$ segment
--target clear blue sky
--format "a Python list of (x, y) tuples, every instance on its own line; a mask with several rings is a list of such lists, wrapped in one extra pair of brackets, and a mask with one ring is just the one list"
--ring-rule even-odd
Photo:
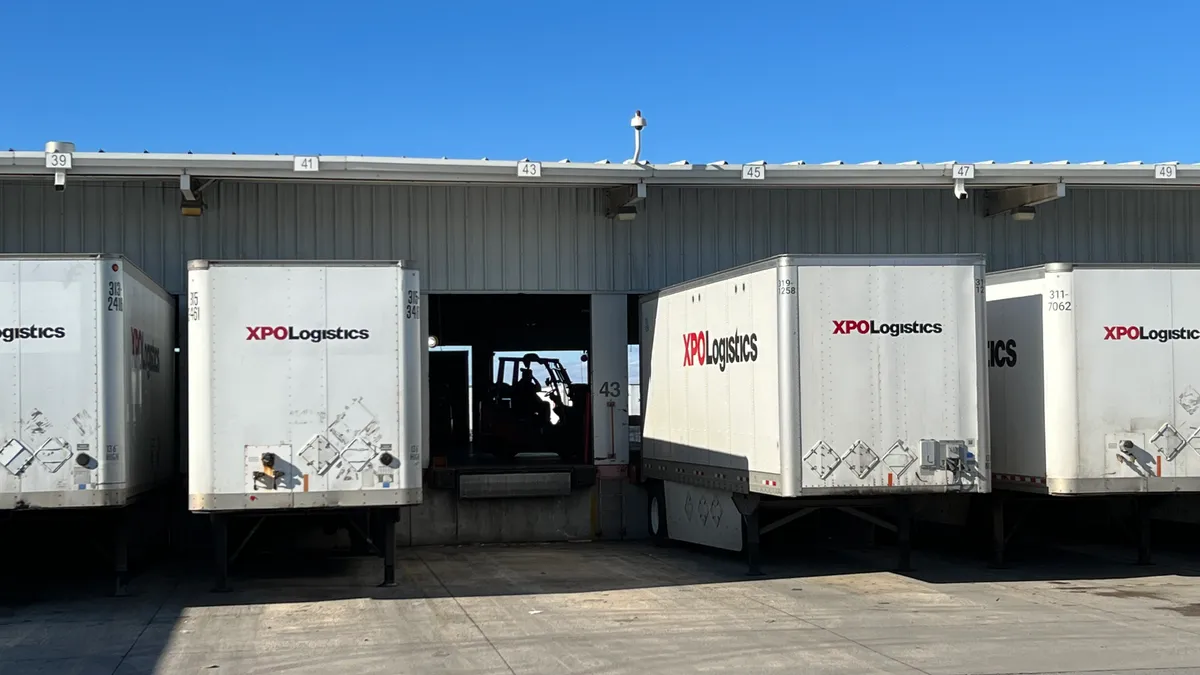
[(829, 161), (1130, 159), (1200, 161), (1200, 126), (1195, 123), (1200, 86), (1190, 56), (1200, 16), (1200, 2), (863, 0), (858, 2), (770, 2), (527, 0), (516, 2), (326, 2), (257, 0), (186, 2), (0, 1), (0, 147), (37, 150), (49, 139), (73, 140), (81, 150), (304, 153), (596, 160), (622, 161), (632, 154), (629, 118), (640, 107), (648, 118), (644, 156), (651, 161)]

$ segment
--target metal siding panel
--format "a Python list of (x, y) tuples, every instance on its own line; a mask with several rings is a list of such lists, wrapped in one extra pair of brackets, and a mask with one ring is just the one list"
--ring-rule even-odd
[(437, 278), (440, 274), (438, 261), (431, 259), (430, 219), (431, 215), (430, 200), (430, 192), (433, 188), (421, 186), (412, 188), (409, 193), (410, 233), (413, 255), (422, 262), (421, 271), (422, 277), (431, 280)]
[(140, 189), (144, 196), (142, 203), (142, 217), (136, 224), (141, 245), (139, 257), (140, 263), (134, 262), (153, 278), (161, 279), (165, 277), (166, 257), (164, 247), (165, 234), (168, 230), (165, 224), (164, 212), (165, 208), (162, 198), (162, 191), (155, 186), (149, 186), (142, 184)]
[(23, 218), (35, 216), (34, 208), (26, 208), (22, 201), (22, 194), (23, 186), (19, 184), (5, 184), (0, 189), (0, 241), (0, 246), (4, 252), (21, 251), (21, 244), (18, 240), (20, 233), (19, 228)]
[(448, 223), (449, 217), (448, 205), (449, 193), (448, 187), (433, 187), (428, 189), (429, 199), (428, 217), (422, 227), (427, 230), (429, 241), (429, 250), (426, 267), (428, 271), (423, 276), (432, 287), (450, 288), (449, 239)]
[(611, 265), (612, 273), (609, 286), (610, 289), (624, 289), (633, 287), (631, 267), (631, 222), (607, 219), (607, 225), (611, 232)]
[(466, 228), (467, 190), (463, 187), (447, 187), (447, 209), (445, 226), (447, 246), (447, 261), (446, 288), (452, 290), (462, 290), (468, 288), (467, 272), (468, 268), (469, 239)]
[[(661, 249), (654, 259), (657, 264), (661, 265), (657, 278), (658, 282), (656, 287), (664, 287), (677, 282), (683, 278), (683, 262), (685, 256), (682, 235), (683, 230), (682, 221), (677, 215), (681, 206), (679, 189), (667, 188), (660, 190), (652, 190), (648, 192), (647, 203), (658, 205), (659, 225), (662, 229)], [(650, 199), (654, 195), (659, 195), (659, 199)]]
[(582, 252), (585, 257), (594, 257), (594, 275), (592, 283), (586, 288), (590, 290), (615, 290), (614, 270), (613, 219), (606, 218), (602, 211), (596, 211), (590, 209), (602, 209), (600, 202), (594, 199), (596, 192), (589, 189), (583, 196), (585, 202), (595, 206), (590, 206), (586, 216), (591, 223), (596, 234), (594, 256), (588, 256), (586, 252)]
[(356, 186), (353, 191), (353, 198), (351, 204), (351, 221), (341, 224), (347, 232), (352, 234), (353, 258), (363, 260), (374, 259), (377, 255), (373, 249), (371, 221), (373, 214), (373, 195), (371, 186)]
[(76, 182), (59, 194), (44, 181), (0, 180), (0, 247), (7, 252), (122, 252), (173, 293), (183, 291), (186, 260), (202, 257), (416, 259), (430, 291), (647, 291), (780, 252), (917, 253), (984, 252), (993, 271), (1059, 259), (1089, 262), (1182, 262), (1200, 258), (1200, 190), (1135, 191), (1072, 187), (1065, 198), (1040, 206), (1035, 221), (1022, 222), (1006, 217), (982, 219), (978, 193), (965, 203), (953, 199), (949, 190), (700, 188), (651, 187), (642, 213), (632, 222), (608, 220), (603, 213), (603, 192), (600, 188), (294, 184), (218, 181), (205, 190), (206, 214), (188, 219), (178, 213), (179, 192), (173, 180)]
[(586, 191), (578, 188), (574, 193), (577, 221), (575, 246), (573, 250), (577, 272), (574, 287), (575, 291), (595, 288), (596, 273), (598, 253), (596, 245), (596, 230), (593, 219), (583, 210), (588, 201)]
[(473, 209), (471, 226), (472, 230), (479, 233), (485, 244), (483, 253), (485, 260), (483, 267), (484, 273), (478, 288), (497, 290), (503, 287), (504, 264), (508, 261), (504, 248), (503, 225), (502, 219), (494, 216), (502, 215), (502, 190), (498, 188), (485, 188), (480, 190), (481, 200), (477, 209)]
[(1190, 225), (1200, 219), (1200, 191), (1189, 191), (1184, 196), (1187, 219), (1174, 225), (1188, 241), (1188, 247), (1184, 249), (1186, 260), (1200, 260), (1200, 237), (1191, 236), (1194, 228)]
[(484, 234), (479, 228), (486, 206), (484, 191), (479, 189), (467, 189), (466, 194), (466, 205), (463, 225), (466, 242), (466, 257), (468, 264), (466, 270), (466, 289), (476, 289), (484, 287), (488, 268), (487, 261), (487, 247)]
[[(780, 253), (786, 252), (789, 246), (788, 200), (786, 191), (773, 189), (765, 192), (765, 197), (767, 201), (767, 210), (770, 234), (770, 243), (772, 251)], [(727, 264), (722, 266), (722, 270), (733, 265)]]
[(501, 285), (493, 290), (515, 291), (522, 288), (522, 271), (525, 261), (522, 238), (520, 197), (522, 192), (522, 188), (502, 188), (498, 190), (499, 216), (497, 225), (501, 236), (504, 257), (499, 263), (501, 267)]
[(648, 221), (639, 219), (622, 225), (626, 232), (626, 239), (629, 288), (646, 288), (650, 286), (648, 270), (649, 260), (648, 250), (650, 246), (650, 230)]
[(513, 199), (516, 211), (517, 228), (521, 255), (520, 260), (518, 288), (539, 288), (541, 276), (539, 272), (541, 267), (540, 244), (540, 207), (537, 194), (538, 188), (524, 189), (517, 188), (514, 192)]

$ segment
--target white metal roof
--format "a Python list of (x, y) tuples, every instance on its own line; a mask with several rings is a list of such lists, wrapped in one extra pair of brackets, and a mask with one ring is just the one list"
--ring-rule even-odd
[[(801, 160), (774, 165), (761, 161), (735, 164), (724, 161), (694, 164), (685, 160), (656, 164), (645, 162), (573, 162), (567, 159), (541, 162), (540, 178), (518, 175), (518, 163), (529, 160), (462, 160), (400, 157), (320, 156), (318, 172), (295, 172), (293, 155), (270, 155), (73, 152), (69, 177), (122, 178), (176, 177), (185, 172), (197, 179), (221, 178), (302, 181), (389, 181), (433, 183), (612, 185), (642, 182), (653, 185), (802, 187), (807, 186), (948, 186), (953, 182), (952, 169), (956, 161), (925, 163), (914, 161), (887, 164), (880, 162), (847, 163), (838, 161), (809, 164)], [(1075, 164), (1064, 160), (1044, 163), (1023, 162), (999, 163), (992, 161), (956, 162), (975, 165), (975, 177), (967, 182), (969, 187), (989, 187), (1061, 182), (1076, 185), (1145, 186), (1200, 186), (1200, 163), (1184, 164), (1172, 161), (1155, 163), (1087, 161)], [(52, 176), (42, 151), (0, 151), (0, 176)], [(743, 179), (743, 167), (756, 165), (765, 168), (765, 177), (760, 180)], [(1173, 166), (1174, 179), (1157, 179), (1155, 167), (1164, 164)]]

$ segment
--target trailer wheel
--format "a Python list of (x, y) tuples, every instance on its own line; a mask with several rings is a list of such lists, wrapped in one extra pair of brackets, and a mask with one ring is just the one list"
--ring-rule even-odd
[(648, 486), (649, 497), (648, 502), (648, 531), (655, 546), (665, 546), (669, 541), (666, 515), (665, 490), (662, 482), (655, 481)]

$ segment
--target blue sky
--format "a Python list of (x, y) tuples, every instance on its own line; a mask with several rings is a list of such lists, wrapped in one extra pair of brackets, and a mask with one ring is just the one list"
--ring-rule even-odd
[(213, 0), (195, 3), (0, 0), (0, 148), (40, 149), (47, 140), (73, 140), (80, 150), (356, 154), (470, 158), (622, 161), (633, 154), (629, 119), (639, 107), (648, 119), (643, 157), (653, 162), (690, 161), (1011, 161), (1021, 160), (1200, 161), (1200, 126), (1195, 121), (1200, 90), (1190, 58), (1200, 2), (863, 0), (855, 2), (771, 2), (532, 0), (517, 2), (344, 2)]
[(640, 107), (648, 118), (644, 156), (651, 161), (922, 160), (1200, 160), (1200, 126), (1194, 122), (1199, 91), (1189, 57), (1200, 3), (862, 0), (857, 2), (626, 2), (526, 0), (519, 2), (340, 2), (215, 0), (193, 3), (9, 0), (0, 4), (0, 147), (38, 150), (49, 138), (75, 141), (80, 150), (306, 153), (596, 160), (631, 156), (630, 115)]

